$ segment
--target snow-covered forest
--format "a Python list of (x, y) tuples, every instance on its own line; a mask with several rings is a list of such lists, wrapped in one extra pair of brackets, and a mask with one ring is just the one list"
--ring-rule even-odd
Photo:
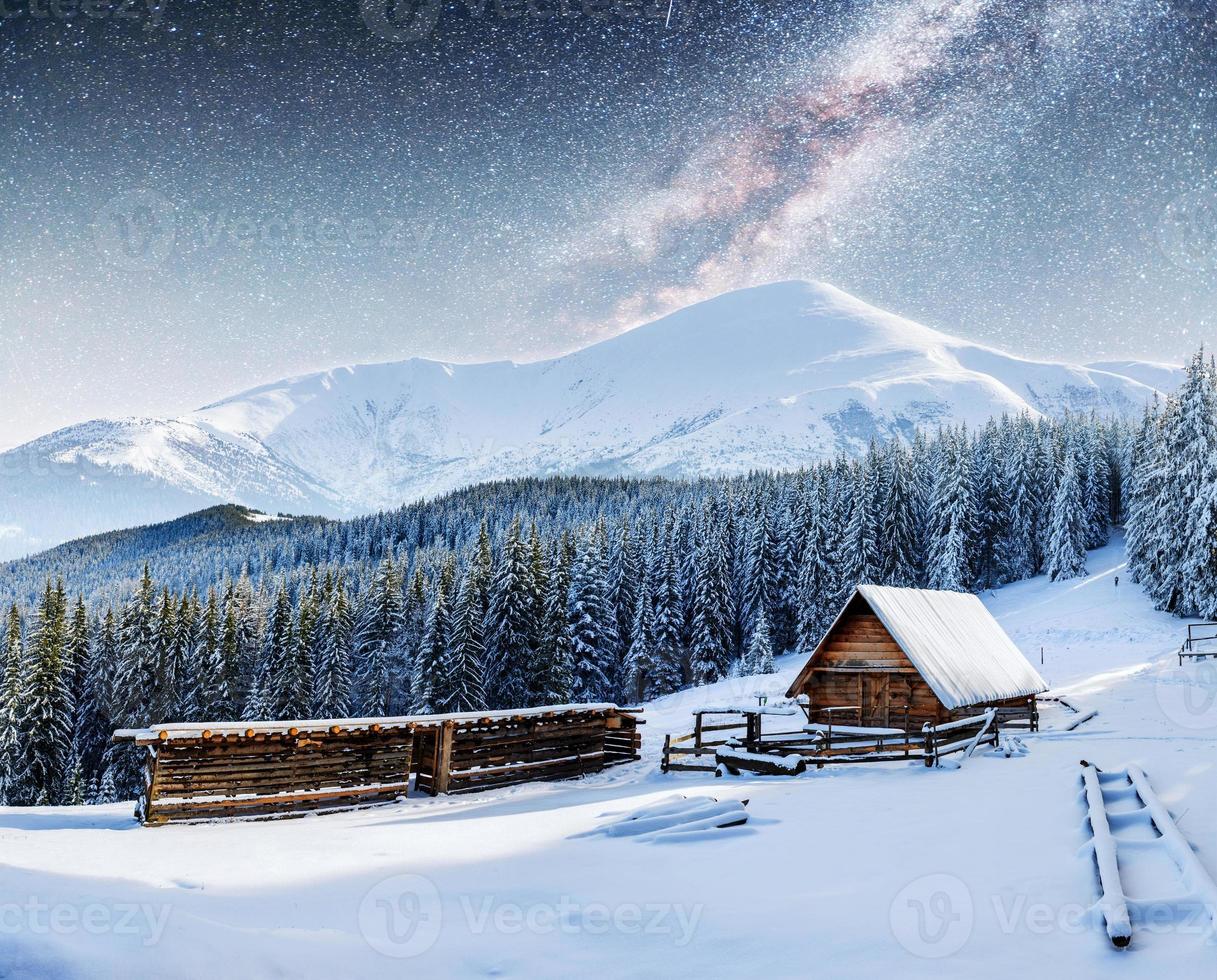
[[(839, 459), (790, 474), (695, 482), (557, 479), (491, 485), (353, 522), (268, 521), (268, 535), (214, 532), (180, 547), (159, 547), (128, 595), (110, 596), (96, 582), (136, 556), (111, 554), (98, 564), (94, 548), (59, 550), (62, 568), (36, 567), (47, 575), (40, 599), (6, 613), (0, 713), (0, 796), (9, 803), (107, 801), (132, 796), (140, 778), (131, 751), (107, 744), (112, 729), (175, 720), (372, 716), (604, 700), (634, 702), (737, 673), (767, 673), (776, 652), (812, 647), (859, 581), (980, 591), (1045, 572), (1055, 579), (1085, 575), (1087, 551), (1106, 543), (1112, 522), (1127, 521), (1131, 568), (1165, 609), (1211, 615), (1217, 610), (1217, 567), (1211, 551), (1217, 516), (1217, 374), (1198, 354), (1178, 395), (1148, 410), (1139, 427), (1096, 418), (994, 420), (977, 432), (951, 428), (906, 444), (875, 444), (860, 460)], [(31, 566), (17, 562), (0, 574), (14, 593)]]

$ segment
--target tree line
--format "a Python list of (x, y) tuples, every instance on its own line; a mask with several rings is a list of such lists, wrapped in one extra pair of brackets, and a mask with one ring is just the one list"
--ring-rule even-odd
[(67, 587), (74, 567), (95, 575), (116, 557), (48, 573), (36, 602), (11, 605), (6, 620), (0, 705), (0, 799), (13, 804), (127, 799), (139, 790), (138, 755), (108, 741), (113, 729), (176, 721), (382, 716), (597, 701), (636, 702), (731, 675), (771, 672), (775, 653), (812, 649), (858, 582), (977, 591), (1045, 572), (1058, 579), (1085, 574), (1087, 550), (1103, 544), (1130, 497), (1147, 493), (1144, 460), (1170, 407), (1135, 431), (1121, 422), (1075, 416), (1056, 421), (1008, 416), (974, 431), (955, 426), (905, 443), (872, 444), (860, 458), (839, 457), (797, 472), (689, 482), (571, 479), (508, 481), (352, 522), (315, 521), (274, 529), (273, 559), (232, 569), (231, 559), (261, 546), (243, 530), (191, 537), (177, 550), (162, 543), (123, 596), (95, 589), (88, 600)]

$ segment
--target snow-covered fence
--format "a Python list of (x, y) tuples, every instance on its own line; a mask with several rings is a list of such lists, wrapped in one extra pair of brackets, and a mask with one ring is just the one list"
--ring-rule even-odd
[(119, 730), (113, 740), (142, 746), (147, 750), (145, 790), (136, 815), (147, 824), (240, 817), (272, 817), (321, 810), (347, 809), (392, 801), (407, 794), (414, 774), (416, 791), (431, 793), (466, 793), (525, 782), (571, 778), (639, 758), (638, 713), (608, 703), (467, 714), (250, 723), (174, 724), (155, 729)]
[(1199, 623), (1187, 625), (1187, 636), (1178, 653), (1179, 665), (1183, 666), (1184, 659), (1205, 659), (1209, 657), (1217, 657), (1217, 646), (1210, 645), (1202, 648), (1201, 644), (1217, 642), (1217, 623)]
[(943, 757), (962, 752), (965, 760), (981, 745), (997, 746), (999, 742), (999, 725), (995, 708), (988, 708), (982, 714), (937, 725), (924, 724), (923, 729), (925, 766), (930, 767), (938, 765)]
[(572, 778), (639, 758), (640, 740), (635, 712), (625, 711), (610, 704), (505, 715), (473, 715), (446, 719), (437, 725), (416, 727), (416, 789), (433, 795), (465, 793), (526, 782)]
[(153, 731), (117, 732), (114, 739), (146, 746), (147, 755), (144, 793), (137, 806), (137, 817), (147, 824), (253, 816), (264, 817), (332, 809), (344, 809), (391, 801), (407, 792), (415, 730), (410, 725), (392, 724), (343, 725), (336, 723), (322, 729), (302, 729), (292, 724), (285, 727), (249, 726), (240, 731), (207, 730), (183, 732), (169, 728)]

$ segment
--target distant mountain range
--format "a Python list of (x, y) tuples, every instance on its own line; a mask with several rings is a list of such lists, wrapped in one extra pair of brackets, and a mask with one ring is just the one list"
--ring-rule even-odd
[(422, 359), (344, 367), (264, 385), (175, 419), (136, 418), (91, 421), (61, 429), (0, 455), (0, 558), (20, 555), (101, 530), (165, 520), (218, 503), (233, 502), (265, 511), (340, 517), (385, 508), (489, 479), (554, 474), (699, 476), (796, 467), (829, 454), (859, 452), (871, 438), (910, 437), (918, 427), (962, 421), (975, 425), (1003, 412), (1060, 414), (1067, 410), (1125, 414), (1139, 412), (1156, 391), (1171, 391), (1182, 374), (1175, 366), (1133, 361), (1078, 365), (1029, 360), (956, 338), (875, 308), (825, 284), (786, 282), (728, 293), (566, 356), (534, 363), (451, 364)]

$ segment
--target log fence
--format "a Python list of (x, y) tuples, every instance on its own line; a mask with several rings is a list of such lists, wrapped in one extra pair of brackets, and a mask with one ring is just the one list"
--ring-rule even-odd
[(639, 712), (606, 704), (559, 706), (527, 710), (377, 719), (340, 719), (309, 722), (184, 724), (115, 732), (113, 740), (145, 749), (145, 785), (136, 816), (146, 824), (248, 817), (268, 818), (368, 806), (398, 800), (411, 790), (430, 795), (467, 793), (531, 782), (574, 778), (640, 758)]

